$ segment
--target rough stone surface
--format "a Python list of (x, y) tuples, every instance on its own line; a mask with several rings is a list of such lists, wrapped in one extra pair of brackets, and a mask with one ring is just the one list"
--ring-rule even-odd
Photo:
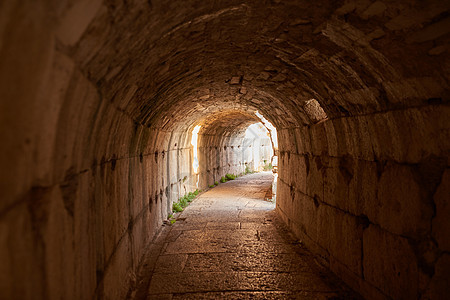
[(448, 168), (443, 175), (442, 180), (434, 196), (434, 201), (436, 208), (436, 216), (434, 217), (432, 225), (433, 229), (433, 236), (438, 244), (440, 249), (444, 251), (450, 251), (450, 226), (448, 221), (448, 217), (450, 213), (450, 205), (449, 201), (450, 189), (450, 172)]
[(332, 298), (359, 299), (358, 295), (354, 294), (316, 263), (313, 256), (289, 234), (274, 212), (275, 205), (264, 200), (265, 190), (270, 189), (273, 176), (267, 172), (245, 176), (218, 186), (202, 194), (196, 199), (177, 217), (177, 221), (163, 231), (153, 243), (160, 246), (161, 251), (148, 253), (143, 265), (141, 284), (132, 294), (134, 299), (211, 299), (215, 298), (232, 299), (327, 299)]

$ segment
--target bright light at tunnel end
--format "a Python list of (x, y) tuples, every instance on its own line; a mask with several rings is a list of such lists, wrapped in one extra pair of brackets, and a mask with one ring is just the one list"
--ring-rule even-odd
[(193, 163), (193, 170), (195, 174), (198, 174), (199, 165), (198, 156), (198, 149), (197, 145), (198, 141), (198, 134), (201, 128), (201, 125), (196, 125), (198, 126), (195, 126), (192, 132), (192, 135), (191, 144), (193, 147), (193, 158), (194, 156)]

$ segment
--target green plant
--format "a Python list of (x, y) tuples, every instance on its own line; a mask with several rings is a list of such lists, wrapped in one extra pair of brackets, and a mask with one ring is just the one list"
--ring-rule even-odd
[(252, 173), (252, 172), (248, 166), (246, 166), (245, 171), (244, 175), (245, 174), (249, 174)]
[(264, 165), (263, 170), (265, 171), (269, 171), (273, 169), (273, 167), (271, 163), (267, 164), (269, 165)]
[(236, 179), (236, 175), (228, 173), (225, 175), (226, 180), (232, 180)]
[(215, 186), (219, 185), (219, 184), (216, 180), (214, 183)]
[(213, 184), (208, 186), (210, 187), (208, 188), (212, 188), (216, 186)]
[(182, 212), (183, 210), (182, 205), (181, 207), (180, 203), (176, 202), (175, 204), (174, 202), (172, 208), (173, 212)]
[(225, 183), (227, 181), (223, 175), (220, 180), (221, 183)]
[(168, 216), (168, 220), (169, 219), (173, 218), (173, 214), (169, 214)]
[[(201, 191), (202, 190), (197, 189), (193, 192), (190, 192), (182, 197), (178, 199), (178, 202), (174, 202), (172, 206), (172, 210), (174, 213), (183, 211), (184, 208), (188, 206), (190, 202), (192, 202), (195, 198)], [(172, 214), (169, 214), (168, 219), (170, 220), (173, 216)]]
[(180, 198), (178, 203), (179, 203), (182, 208), (186, 207), (188, 205), (188, 201), (189, 202), (187, 197), (185, 196), (181, 198)]
[(171, 219), (170, 221), (171, 225), (175, 223), (176, 221), (176, 219)]

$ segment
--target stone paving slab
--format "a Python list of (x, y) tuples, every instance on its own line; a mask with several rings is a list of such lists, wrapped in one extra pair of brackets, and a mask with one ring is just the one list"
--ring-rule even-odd
[(327, 283), (317, 274), (308, 272), (296, 273), (268, 272), (195, 272), (191, 273), (172, 273), (174, 274), (159, 273), (153, 274), (148, 294), (181, 293), (223, 291), (265, 291), (263, 290), (272, 291), (301, 291), (324, 292), (332, 292), (340, 290)]
[(325, 292), (318, 292), (298, 291), (294, 292), (278, 291), (266, 291), (262, 292), (248, 291), (238, 291), (234, 292), (217, 292), (195, 293), (169, 294), (149, 295), (148, 300), (176, 300), (180, 299), (189, 300), (213, 300), (217, 299), (236, 300), (244, 300), (248, 299), (257, 300), (267, 300), (284, 299), (288, 300), (292, 299), (315, 300), (319, 300), (356, 299), (349, 295), (344, 296), (349, 298), (343, 298), (342, 293), (341, 294), (334, 292), (327, 293)]
[(276, 215), (273, 203), (264, 200), (263, 196), (270, 187), (272, 178), (270, 173), (262, 173), (245, 176), (221, 185), (202, 194), (196, 199), (179, 215), (175, 224), (166, 227), (155, 241), (153, 249), (157, 250), (148, 254), (143, 274), (134, 299), (326, 299), (360, 299), (331, 274), (316, 264), (313, 256), (293, 238)]

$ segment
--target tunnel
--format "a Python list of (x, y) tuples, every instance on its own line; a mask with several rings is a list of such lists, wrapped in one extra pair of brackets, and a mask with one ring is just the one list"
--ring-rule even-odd
[[(264, 118), (277, 129), (278, 180), (276, 194), (276, 214), (322, 263), (365, 299), (446, 299), (450, 282), (450, 177), (449, 34), (450, 28), (449, 1), (433, 0), (343, 0), (329, 1), (283, 0), (219, 0), (209, 1), (115, 0), (11, 1), (0, 2), (0, 299), (125, 299), (148, 246), (171, 211), (171, 204), (187, 192), (206, 188), (228, 173), (240, 174), (245, 168), (242, 154), (246, 128)], [(201, 125), (198, 135), (198, 171), (193, 169), (192, 131)]]

